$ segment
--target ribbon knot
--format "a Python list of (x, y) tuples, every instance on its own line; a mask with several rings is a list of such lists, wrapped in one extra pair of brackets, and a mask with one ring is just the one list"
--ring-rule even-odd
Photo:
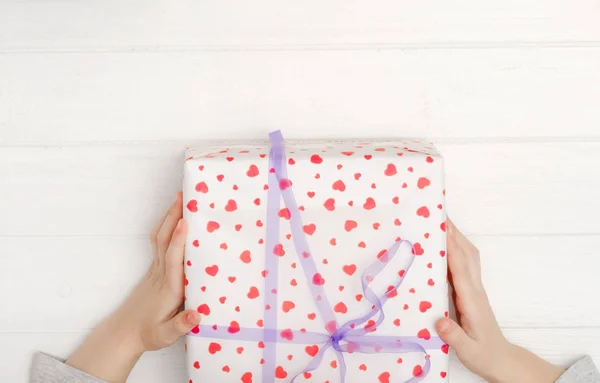
[(344, 338), (344, 334), (343, 334), (338, 330), (330, 337), (330, 341), (332, 346), (334, 350), (340, 352), (344, 351), (340, 348), (340, 343)]

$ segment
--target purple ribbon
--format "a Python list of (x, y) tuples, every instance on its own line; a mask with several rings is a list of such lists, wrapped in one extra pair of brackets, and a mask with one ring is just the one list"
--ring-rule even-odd
[[(425, 362), (420, 375), (411, 378), (403, 383), (414, 383), (423, 380), (429, 372), (431, 364), (426, 349), (440, 349), (445, 343), (437, 336), (426, 340), (417, 337), (399, 336), (379, 336), (370, 334), (383, 322), (385, 317), (383, 307), (387, 300), (394, 295), (408, 273), (415, 258), (412, 243), (406, 240), (396, 241), (384, 254), (379, 254), (378, 259), (364, 270), (361, 276), (361, 281), (364, 298), (372, 304), (372, 309), (364, 315), (348, 321), (340, 325), (337, 321), (322, 284), (318, 282), (322, 278), (318, 271), (304, 232), (299, 210), (287, 175), (287, 171), (283, 137), (280, 131), (270, 132), (271, 149), (269, 155), (268, 192), (265, 255), (266, 270), (265, 285), (265, 312), (263, 328), (232, 328), (228, 326), (201, 325), (188, 336), (246, 341), (260, 341), (264, 342), (262, 372), (262, 383), (271, 383), (275, 382), (276, 358), (276, 343), (290, 343), (318, 346), (318, 351), (306, 367), (291, 379), (291, 383), (300, 375), (318, 369), (327, 350), (332, 348), (339, 363), (340, 383), (345, 382), (346, 368), (344, 353), (409, 353), (418, 352), (424, 354)], [(290, 212), (290, 226), (295, 249), (309, 286), (312, 296), (323, 319), (328, 334), (287, 329), (277, 329), (277, 309), (278, 263), (279, 256), (275, 254), (279, 239), (279, 221), (278, 214), (281, 198)], [(394, 282), (393, 289), (389, 289), (381, 296), (377, 296), (369, 287), (370, 282), (386, 267), (396, 254), (402, 245), (408, 248), (411, 254), (404, 266), (405, 273)]]

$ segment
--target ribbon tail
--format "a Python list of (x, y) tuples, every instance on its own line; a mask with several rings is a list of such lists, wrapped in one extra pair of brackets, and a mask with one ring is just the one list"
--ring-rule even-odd
[(324, 288), (321, 284), (313, 283), (314, 278), (321, 278), (314, 259), (315, 254), (311, 252), (308, 241), (303, 229), (303, 225), (299, 208), (293, 192), (291, 182), (288, 178), (284, 146), (284, 140), (279, 130), (269, 134), (272, 146), (273, 158), (273, 166), (274, 174), (277, 179), (278, 188), (285, 205), (290, 211), (290, 227), (294, 246), (299, 259), (299, 263), (305, 275), (307, 281), (307, 285), (316, 304), (317, 308), (326, 327), (331, 323), (337, 324), (335, 315)]
[[(267, 272), (264, 283), (265, 307), (277, 307), (277, 297), (270, 292), (278, 288), (278, 257), (273, 255), (273, 250), (279, 241), (279, 226), (278, 213), (281, 201), (281, 191), (278, 186), (276, 175), (268, 171), (267, 213), (266, 222), (265, 269)], [(263, 350), (263, 358), (265, 362), (262, 366), (262, 383), (273, 383), (275, 380), (275, 367), (277, 354), (276, 335), (264, 331), (265, 346)], [(269, 157), (269, 167), (279, 167), (283, 160), (282, 147), (282, 142), (273, 142)], [(264, 329), (277, 329), (277, 310), (264, 310)]]
[(422, 369), (421, 373), (417, 376), (413, 377), (403, 383), (416, 383), (421, 381), (425, 379), (425, 378), (428, 374), (430, 370), (431, 364), (430, 359), (427, 355), (425, 352), (426, 357), (426, 361)]
[(342, 352), (336, 350), (336, 356), (339, 363), (340, 375), (340, 382), (345, 382), (347, 367)]
[[(320, 366), (324, 357), (326, 350), (331, 347), (331, 343), (329, 340), (319, 351), (313, 358), (309, 363), (303, 370), (293, 377), (290, 383), (294, 383), (295, 379), (307, 372), (315, 370)], [(341, 383), (345, 382), (342, 379)]]

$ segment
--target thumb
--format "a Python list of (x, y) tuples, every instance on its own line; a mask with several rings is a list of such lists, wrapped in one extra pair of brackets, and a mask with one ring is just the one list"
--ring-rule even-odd
[(476, 346), (475, 341), (467, 335), (464, 331), (454, 320), (447, 318), (442, 318), (436, 322), (436, 328), (441, 339), (456, 351), (457, 355), (462, 359), (462, 357), (473, 353)]
[(200, 314), (195, 310), (186, 310), (179, 313), (163, 325), (163, 339), (170, 344), (175, 343), (177, 339), (186, 334), (200, 323)]

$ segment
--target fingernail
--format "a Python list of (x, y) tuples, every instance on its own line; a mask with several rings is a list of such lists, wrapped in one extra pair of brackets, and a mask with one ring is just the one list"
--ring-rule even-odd
[(194, 326), (198, 324), (201, 320), (200, 314), (196, 312), (190, 312), (187, 316), (187, 318), (186, 318), (189, 325)]
[(439, 332), (445, 333), (448, 332), (451, 326), (450, 322), (448, 319), (444, 318), (439, 322), (439, 326), (438, 328)]

